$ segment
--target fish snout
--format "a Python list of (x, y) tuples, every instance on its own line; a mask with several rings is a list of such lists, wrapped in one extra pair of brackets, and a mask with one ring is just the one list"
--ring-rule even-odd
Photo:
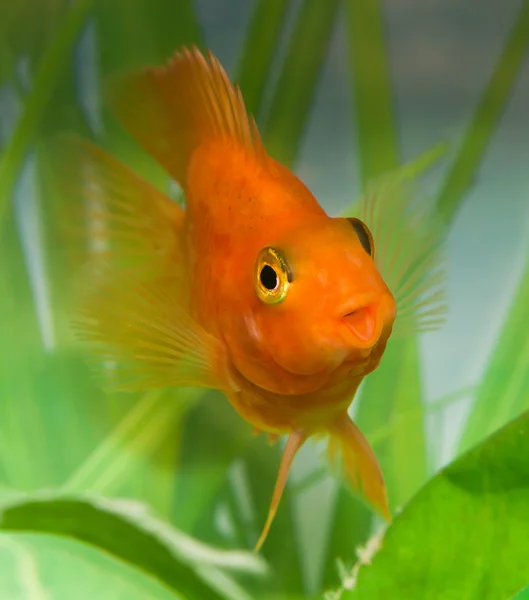
[(377, 300), (373, 300), (361, 303), (356, 306), (347, 308), (345, 313), (342, 317), (342, 321), (347, 327), (349, 331), (354, 337), (354, 343), (357, 348), (368, 349), (373, 347), (380, 339), (383, 336), (387, 339), (391, 330), (396, 313), (395, 302), (392, 295), (385, 295)]

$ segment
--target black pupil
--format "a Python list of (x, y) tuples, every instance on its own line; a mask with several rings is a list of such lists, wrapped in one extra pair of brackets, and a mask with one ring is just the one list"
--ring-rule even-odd
[(358, 237), (361, 244), (366, 252), (370, 255), (372, 254), (371, 242), (369, 236), (363, 223), (357, 220), (353, 220), (352, 225)]
[(266, 289), (270, 290), (274, 290), (277, 286), (278, 282), (278, 278), (276, 272), (272, 267), (268, 265), (264, 265), (260, 273), (260, 279), (261, 283)]

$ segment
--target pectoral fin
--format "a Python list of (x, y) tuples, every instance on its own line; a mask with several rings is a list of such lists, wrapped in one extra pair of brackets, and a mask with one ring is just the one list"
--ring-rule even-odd
[(366, 439), (359, 429), (346, 414), (345, 415), (330, 428), (330, 437), (329, 451), (332, 458), (336, 453), (337, 447), (341, 450), (343, 465), (347, 477), (355, 489), (387, 520), (391, 520), (388, 504), (386, 487), (378, 461), (374, 452)]

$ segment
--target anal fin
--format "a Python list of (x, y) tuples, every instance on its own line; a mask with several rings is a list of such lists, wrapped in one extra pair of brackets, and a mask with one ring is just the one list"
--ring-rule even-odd
[(391, 521), (391, 517), (388, 505), (386, 487), (378, 461), (372, 448), (360, 430), (346, 414), (334, 423), (329, 431), (331, 435), (329, 449), (332, 458), (336, 455), (337, 446), (341, 451), (343, 467), (348, 479), (356, 491), (368, 501), (386, 520)]

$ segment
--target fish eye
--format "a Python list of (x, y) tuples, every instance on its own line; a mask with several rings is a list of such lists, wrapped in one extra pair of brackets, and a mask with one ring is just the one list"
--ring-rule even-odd
[(374, 244), (372, 235), (369, 229), (366, 224), (359, 219), (355, 218), (349, 218), (348, 221), (352, 226), (362, 246), (367, 253), (372, 257), (374, 256)]
[(256, 293), (260, 300), (267, 304), (276, 304), (282, 301), (286, 296), (292, 279), (291, 272), (285, 259), (276, 249), (269, 247), (265, 247), (260, 252), (256, 262), (255, 285)]

